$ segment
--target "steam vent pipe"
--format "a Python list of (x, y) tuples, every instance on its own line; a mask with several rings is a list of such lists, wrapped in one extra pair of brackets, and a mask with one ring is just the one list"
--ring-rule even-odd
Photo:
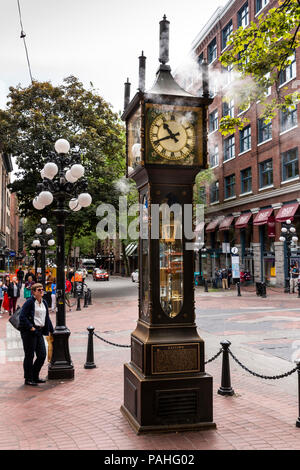
[(131, 83), (129, 82), (129, 78), (127, 78), (127, 82), (124, 83), (124, 110), (126, 109), (130, 101), (130, 91)]
[(166, 15), (164, 15), (163, 20), (158, 24), (160, 24), (159, 45), (159, 62), (163, 64), (166, 64), (169, 60), (169, 26), (170, 22), (166, 19)]
[(201, 66), (202, 68), (202, 80), (203, 96), (205, 97), (209, 97), (209, 81), (208, 70), (208, 66), (207, 62), (202, 62)]
[(143, 50), (142, 53), (140, 57), (139, 58), (139, 90), (143, 92), (145, 91), (145, 80), (146, 62), (146, 58), (143, 53)]

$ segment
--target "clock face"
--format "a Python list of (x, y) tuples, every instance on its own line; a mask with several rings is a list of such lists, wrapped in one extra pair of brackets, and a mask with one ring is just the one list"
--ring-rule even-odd
[(195, 145), (195, 127), (192, 121), (189, 117), (189, 113), (179, 112), (165, 112), (158, 114), (152, 122), (149, 131), (149, 136), (152, 147), (156, 153), (165, 159), (176, 161), (184, 159), (190, 155), (194, 151)]

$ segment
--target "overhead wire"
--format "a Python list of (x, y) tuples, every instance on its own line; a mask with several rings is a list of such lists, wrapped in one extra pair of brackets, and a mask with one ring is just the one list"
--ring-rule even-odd
[(19, 16), (19, 18), (21, 29), (21, 33), (20, 38), (23, 39), (25, 50), (26, 56), (29, 72), (31, 83), (33, 83), (33, 79), (32, 74), (28, 51), (26, 43), (26, 35), (23, 28), (22, 17), (21, 11), (20, 2), (21, 1), (17, 0)]

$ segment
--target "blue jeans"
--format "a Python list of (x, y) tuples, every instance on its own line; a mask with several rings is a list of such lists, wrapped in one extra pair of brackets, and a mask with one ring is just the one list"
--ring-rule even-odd
[[(21, 337), (23, 342), (23, 346), (25, 355), (23, 364), (24, 370), (24, 376), (25, 380), (33, 381), (38, 379), (40, 371), (45, 361), (46, 357), (46, 349), (44, 339), (41, 330), (36, 330), (34, 331), (27, 331), (21, 332)], [(36, 359), (34, 362), (34, 354), (36, 354)]]

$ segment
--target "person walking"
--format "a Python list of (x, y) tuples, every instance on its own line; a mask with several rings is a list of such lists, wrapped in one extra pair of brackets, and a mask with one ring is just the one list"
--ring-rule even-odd
[[(24, 360), (23, 364), (24, 372), (25, 385), (36, 386), (41, 383), (45, 383), (47, 381), (40, 378), (39, 375), (46, 358), (46, 349), (43, 335), (48, 336), (53, 333), (54, 329), (49, 315), (49, 311), (47, 303), (43, 298), (43, 286), (39, 283), (35, 283), (32, 287), (32, 295), (22, 306), (19, 318), (20, 320), (20, 329), (24, 352)], [(34, 354), (37, 356), (34, 362)]]
[(15, 313), (16, 308), (17, 300), (20, 296), (20, 288), (18, 282), (17, 277), (13, 277), (12, 281), (9, 285), (7, 291), (7, 292), (9, 299), (9, 315), (12, 315), (12, 313)]
[(20, 289), (21, 289), (23, 281), (25, 274), (21, 266), (20, 266), (16, 273), (18, 281), (18, 282)]
[(55, 312), (56, 308), (56, 278), (53, 278), (53, 280), (51, 286), (51, 293), (52, 307), (51, 305), (52, 312)]
[(10, 304), (8, 294), (8, 288), (10, 284), (10, 279), (9, 274), (7, 277), (6, 275), (4, 282), (2, 286), (3, 293), (3, 297), (2, 308), (4, 312), (4, 313), (8, 313), (9, 311)]
[(70, 293), (72, 289), (72, 285), (70, 281), (68, 280), (66, 280), (65, 283), (65, 299), (67, 306), (68, 304), (69, 310), (70, 312), (71, 310), (70, 297)]
[(295, 289), (297, 289), (298, 280), (299, 272), (298, 265), (296, 262), (292, 267), (291, 265), (290, 274), (290, 292), (293, 293), (295, 292)]
[(2, 314), (1, 316), (2, 310), (3, 294), (3, 288), (2, 290), (3, 283), (4, 282), (0, 281), (0, 318), (2, 318)]
[(33, 277), (29, 276), (27, 281), (25, 282), (24, 289), (24, 298), (26, 299), (30, 298), (32, 294), (31, 293), (31, 289), (32, 287), (35, 283), (32, 278)]
[(25, 276), (25, 281), (27, 281), (29, 277), (30, 276), (31, 276), (33, 281), (36, 282), (36, 277), (34, 273), (32, 272), (32, 268), (29, 268), (28, 271)]
[(228, 289), (228, 274), (226, 269), (224, 269), (221, 271), (222, 287), (224, 289)]

